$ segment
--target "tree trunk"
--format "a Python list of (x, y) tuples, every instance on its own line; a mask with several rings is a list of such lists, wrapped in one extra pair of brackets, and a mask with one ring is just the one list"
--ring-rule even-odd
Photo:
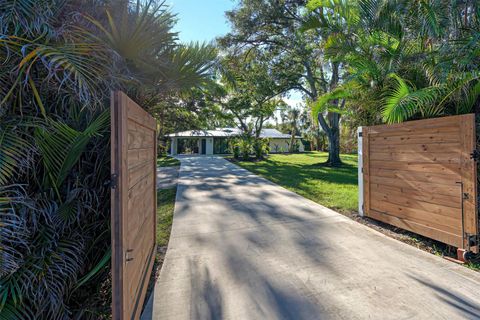
[(329, 126), (325, 120), (325, 119), (320, 112), (318, 116), (319, 123), (324, 131), (327, 135), (329, 148), (329, 156), (326, 164), (330, 166), (341, 166), (342, 163), (340, 157), (340, 132), (339, 128), (340, 114), (332, 112), (329, 112), (327, 115), (329, 122)]
[(335, 128), (330, 130), (331, 131), (327, 133), (327, 135), (329, 142), (329, 153), (328, 157), (327, 164), (331, 166), (340, 166), (342, 163), (340, 157), (340, 140), (339, 129)]
[(321, 141), (321, 137), (319, 136), (318, 135), (315, 139), (315, 150), (318, 151), (322, 151), (321, 148), (322, 143)]
[(289, 150), (290, 148), (289, 152), (291, 153), (295, 152), (294, 151), (295, 135), (296, 133), (295, 129), (293, 129), (291, 135), (290, 143)]

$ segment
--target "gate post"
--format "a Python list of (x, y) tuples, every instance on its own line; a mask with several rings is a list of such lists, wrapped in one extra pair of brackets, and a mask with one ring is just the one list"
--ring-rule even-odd
[(363, 157), (362, 159), (363, 154), (362, 149), (363, 151), (363, 136), (362, 138), (363, 127), (358, 127), (357, 130), (357, 135), (358, 139), (357, 143), (358, 161), (358, 211), (359, 215), (363, 217), (364, 215), (364, 209), (363, 211), (364, 203), (364, 198), (363, 171)]

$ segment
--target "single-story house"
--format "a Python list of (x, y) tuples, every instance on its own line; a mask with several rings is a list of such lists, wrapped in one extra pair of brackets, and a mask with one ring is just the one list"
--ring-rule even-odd
[[(219, 128), (214, 130), (192, 130), (174, 133), (168, 135), (171, 140), (171, 155), (186, 153), (194, 153), (210, 155), (213, 154), (226, 154), (230, 153), (229, 148), (229, 140), (242, 134), (239, 128)], [(291, 140), (291, 135), (282, 133), (275, 129), (263, 129), (259, 137), (264, 138), (269, 139), (269, 148), (271, 153), (275, 153), (288, 152)], [(298, 146), (298, 151), (303, 152), (304, 148), (301, 137), (296, 136), (294, 141)]]

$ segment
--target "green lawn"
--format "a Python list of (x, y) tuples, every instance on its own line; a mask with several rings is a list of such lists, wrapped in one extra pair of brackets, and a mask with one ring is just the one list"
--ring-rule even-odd
[(172, 157), (168, 156), (164, 157), (161, 157), (157, 158), (157, 166), (162, 167), (176, 166), (180, 166), (180, 161)]
[(173, 216), (175, 200), (176, 192), (176, 187), (172, 188), (159, 190), (157, 192), (157, 246), (167, 246), (170, 235), (173, 220)]
[[(151, 275), (148, 286), (146, 296), (149, 297), (154, 287), (156, 280), (159, 276), (160, 271), (164, 260), (171, 231), (173, 219), (174, 206), (176, 193), (176, 187), (173, 188), (157, 190), (157, 221), (156, 234), (157, 250), (152, 274)], [(144, 306), (148, 300), (146, 298)]]
[(342, 155), (341, 158), (345, 165), (337, 169), (320, 165), (327, 160), (328, 154), (323, 152), (310, 152), (300, 154), (275, 154), (269, 155), (267, 160), (256, 162), (245, 162), (247, 161), (235, 162), (240, 166), (266, 178), (286, 188), (327, 207), (344, 212), (348, 212), (357, 211), (358, 205), (357, 164), (357, 155)]

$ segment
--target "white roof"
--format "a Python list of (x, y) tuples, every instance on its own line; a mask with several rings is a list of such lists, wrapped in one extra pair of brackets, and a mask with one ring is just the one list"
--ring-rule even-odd
[[(174, 133), (173, 133), (166, 136), (173, 137), (231, 137), (240, 135), (242, 131), (237, 128), (218, 128), (214, 130), (192, 130)], [(284, 134), (276, 129), (262, 129), (260, 136), (262, 138), (276, 138), (287, 139), (291, 138), (291, 134)]]
[[(275, 129), (262, 129), (260, 136), (262, 138), (291, 138), (291, 135), (282, 133), (279, 130)], [(298, 138), (300, 138), (299, 136)]]

